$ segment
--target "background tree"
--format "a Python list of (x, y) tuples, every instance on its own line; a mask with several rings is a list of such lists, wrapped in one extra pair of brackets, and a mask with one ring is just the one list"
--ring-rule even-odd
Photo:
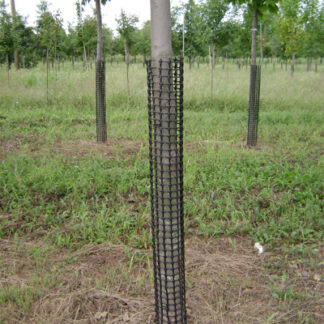
[(26, 19), (19, 15), (16, 16), (16, 21), (13, 27), (13, 36), (15, 40), (14, 42), (18, 51), (19, 52), (23, 68), (30, 68), (36, 66), (39, 60), (39, 54), (36, 50), (39, 46), (39, 42), (37, 36), (34, 31), (34, 28), (26, 25)]
[(201, 11), (199, 7), (194, 0), (189, 0), (189, 2), (184, 5), (184, 43), (185, 41), (184, 49), (185, 49), (184, 53), (189, 59), (189, 69), (191, 70), (194, 57), (198, 56), (202, 53), (203, 39), (204, 34), (203, 29), (203, 25), (201, 17)]
[(49, 66), (50, 52), (53, 47), (54, 33), (55, 19), (52, 14), (49, 10), (48, 2), (46, 0), (42, 0), (38, 6), (38, 16), (36, 24), (36, 27), (40, 41), (41, 48), (45, 48), (46, 52), (46, 72), (47, 70), (46, 78), (47, 100), (48, 103), (49, 95), (49, 85), (48, 81), (49, 73)]
[(305, 36), (303, 40), (303, 50), (302, 54), (308, 58), (307, 63), (307, 70), (310, 70), (310, 66), (311, 58), (315, 58), (315, 70), (317, 73), (317, 61), (319, 57), (323, 55), (324, 43), (324, 22), (323, 18), (324, 8), (324, 2), (322, 2), (322, 7), (319, 0), (305, 0), (303, 6), (303, 10), (302, 19), (304, 27)]
[(302, 40), (304, 37), (304, 28), (302, 18), (301, 1), (295, 0), (285, 0), (281, 6), (281, 17), (278, 26), (278, 32), (283, 46), (284, 46), (284, 53), (291, 56), (291, 76), (295, 75), (294, 74), (295, 66), (295, 60), (296, 54), (302, 46)]
[(255, 146), (257, 142), (258, 112), (258, 108), (255, 104), (256, 100), (256, 92), (255, 90), (257, 86), (257, 74), (256, 76), (257, 71), (256, 67), (257, 61), (257, 35), (258, 19), (258, 15), (262, 16), (266, 11), (271, 11), (269, 12), (276, 13), (279, 9), (278, 4), (278, 0), (226, 0), (234, 4), (247, 4), (249, 11), (253, 14), (252, 25), (252, 33), (251, 56), (251, 68), (250, 91), (250, 97), (249, 118), (248, 127), (247, 146)]
[(0, 3), (0, 53), (6, 58), (8, 75), (8, 86), (9, 84), (9, 79), (11, 52), (12, 54), (14, 46), (13, 37), (13, 26), (12, 21), (10, 16), (7, 12), (6, 10), (6, 6), (4, 0), (1, 0)]
[[(96, 7), (97, 25), (97, 35), (96, 72), (96, 110), (97, 132), (97, 141), (102, 143), (107, 141), (106, 111), (106, 105), (105, 82), (105, 63), (103, 59), (103, 29), (101, 9), (101, 4), (105, 5), (109, 0), (95, 0)], [(91, 0), (82, 0), (82, 4), (84, 5)]]
[(216, 47), (218, 44), (220, 36), (220, 24), (226, 13), (228, 9), (228, 5), (222, 0), (207, 0), (203, 5), (203, 15), (205, 27), (206, 28), (205, 33), (208, 43), (211, 47), (212, 56), (211, 69), (211, 94), (213, 94), (213, 86), (215, 62), (215, 55)]
[[(19, 67), (19, 56), (17, 48), (17, 45), (15, 41), (14, 44), (14, 62), (16, 71), (18, 71)], [(11, 8), (12, 20), (14, 27), (16, 24), (16, 15), (15, 0), (10, 0)]]
[(145, 66), (145, 59), (151, 55), (151, 37), (150, 33), (151, 25), (150, 21), (145, 21), (142, 27), (142, 28), (137, 30), (135, 34), (135, 42), (134, 46), (136, 49), (136, 53), (143, 55), (143, 66)]
[(130, 95), (129, 80), (129, 61), (130, 49), (133, 44), (134, 44), (135, 38), (136, 24), (137, 24), (139, 20), (137, 16), (131, 15), (127, 16), (127, 15), (124, 10), (121, 10), (120, 18), (116, 19), (118, 25), (117, 29), (124, 42), (125, 55), (126, 63), (126, 69), (127, 83), (128, 95)]

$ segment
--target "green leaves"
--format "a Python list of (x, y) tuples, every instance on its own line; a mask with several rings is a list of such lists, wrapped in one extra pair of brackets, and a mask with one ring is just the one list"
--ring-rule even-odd
[(226, 0), (227, 3), (231, 3), (234, 5), (241, 5), (246, 4), (251, 10), (256, 9), (257, 9), (259, 14), (261, 15), (265, 12), (268, 11), (272, 13), (274, 13), (278, 12), (279, 8), (278, 4), (280, 0)]

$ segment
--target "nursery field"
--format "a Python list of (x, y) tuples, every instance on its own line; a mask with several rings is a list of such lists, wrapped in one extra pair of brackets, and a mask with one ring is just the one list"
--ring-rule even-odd
[[(9, 82), (5, 67), (0, 68), (0, 323), (154, 323), (154, 301), (150, 219), (150, 203), (146, 69), (139, 63), (130, 65), (130, 97), (127, 93), (125, 64), (107, 64), (106, 71), (108, 140), (106, 144), (96, 144), (95, 87), (95, 70), (84, 71), (79, 61), (74, 70), (68, 61), (59, 71), (51, 70), (49, 76), (49, 90), (47, 99), (45, 66), (41, 64), (34, 70), (10, 71)], [(262, 69), (259, 138), (256, 148), (245, 147), (248, 114), (249, 68), (238, 69), (237, 64), (216, 65), (213, 96), (210, 92), (210, 72), (208, 63), (185, 70), (184, 107), (184, 171), (186, 275), (188, 323), (324, 323), (324, 65), (318, 65), (318, 72), (306, 72), (306, 65), (297, 65), (294, 77), (279, 66), (269, 64)], [(258, 241), (264, 248), (264, 253), (259, 255), (254, 245)]]

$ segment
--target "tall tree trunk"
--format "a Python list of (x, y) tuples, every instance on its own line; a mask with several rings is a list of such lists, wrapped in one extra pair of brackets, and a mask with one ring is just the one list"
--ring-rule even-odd
[(295, 53), (292, 54), (291, 69), (291, 77), (295, 76), (294, 75), (295, 65)]
[(318, 70), (318, 65), (317, 56), (315, 59), (315, 71), (317, 74)]
[(127, 86), (127, 90), (128, 96), (130, 96), (130, 92), (129, 79), (129, 47), (125, 38), (124, 41), (125, 56), (126, 62), (126, 70)]
[(154, 196), (155, 202), (152, 207), (153, 225), (153, 249), (155, 288), (156, 324), (169, 323), (186, 323), (185, 301), (183, 239), (183, 225), (179, 218), (179, 211), (183, 208), (181, 195), (177, 194), (182, 173), (179, 167), (181, 153), (179, 148), (177, 128), (177, 104), (172, 84), (173, 75), (171, 61), (173, 55), (171, 41), (171, 27), (170, 0), (151, 0), (151, 43), (153, 80), (153, 104), (154, 150), (155, 162), (153, 166), (156, 178), (155, 183), (156, 188)]
[(106, 115), (106, 105), (105, 82), (105, 63), (103, 59), (103, 39), (102, 24), (101, 5), (100, 0), (96, 0), (97, 27), (97, 46), (96, 69), (96, 111), (97, 133), (97, 142), (106, 142), (107, 138)]
[[(16, 13), (15, 4), (15, 0), (10, 0), (11, 6), (11, 10), (13, 22), (15, 25), (16, 19)], [(18, 51), (16, 48), (14, 51), (14, 58), (15, 70), (18, 71), (19, 69), (19, 56)], [(16, 44), (13, 45), (16, 47)]]

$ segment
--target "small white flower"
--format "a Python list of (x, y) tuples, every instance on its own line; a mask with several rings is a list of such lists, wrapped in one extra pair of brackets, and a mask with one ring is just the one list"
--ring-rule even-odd
[(258, 248), (259, 254), (262, 254), (264, 251), (264, 249), (262, 245), (258, 242), (257, 243), (256, 242), (254, 246), (257, 250)]

